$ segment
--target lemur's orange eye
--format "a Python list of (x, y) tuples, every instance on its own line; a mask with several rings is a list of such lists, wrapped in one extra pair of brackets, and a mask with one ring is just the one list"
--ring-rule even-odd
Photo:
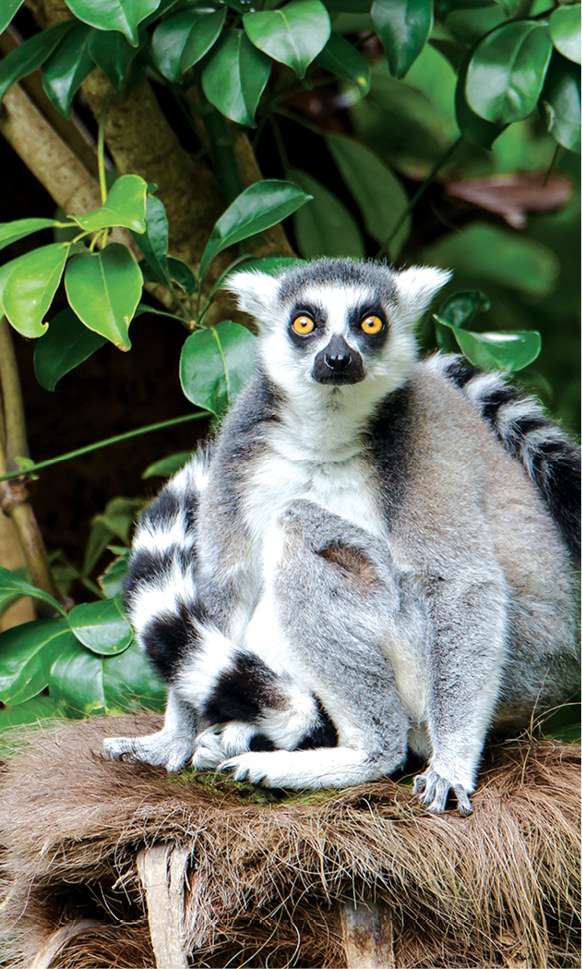
[(361, 328), (366, 334), (373, 335), (378, 334), (383, 329), (384, 325), (383, 321), (377, 315), (370, 315), (363, 319), (360, 324)]
[(293, 320), (292, 326), (295, 332), (301, 335), (305, 335), (309, 334), (314, 330), (315, 326), (314, 320), (307, 315), (301, 315)]

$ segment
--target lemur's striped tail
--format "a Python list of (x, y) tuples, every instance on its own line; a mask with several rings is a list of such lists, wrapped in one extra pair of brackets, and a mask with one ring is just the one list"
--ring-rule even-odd
[(200, 450), (194, 458), (166, 484), (158, 496), (141, 515), (135, 531), (127, 576), (124, 583), (124, 596), (127, 613), (135, 629), (138, 643), (145, 651), (159, 674), (166, 680), (171, 682), (184, 654), (196, 641), (196, 622), (204, 620), (204, 610), (199, 597), (196, 582), (196, 540), (199, 497), (208, 479), (208, 453)]
[(460, 355), (439, 354), (427, 361), (429, 368), (454, 382), (489, 423), (508, 451), (522, 463), (530, 478), (540, 490), (571, 552), (580, 557), (580, 450), (568, 437), (563, 430), (549, 419), (538, 402), (507, 383), (503, 375), (493, 372), (482, 372), (468, 365)]

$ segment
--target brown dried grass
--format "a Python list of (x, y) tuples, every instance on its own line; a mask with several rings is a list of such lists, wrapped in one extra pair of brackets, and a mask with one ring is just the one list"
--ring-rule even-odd
[(0, 785), (0, 842), (4, 847), (3, 871), (9, 896), (1, 912), (6, 964), (13, 969), (28, 969), (45, 939), (61, 925), (78, 918), (98, 919), (100, 924), (73, 938), (57, 957), (60, 969), (140, 969), (154, 965), (135, 857), (145, 847), (166, 843), (186, 848), (191, 855), (185, 917), (194, 967), (298, 966), (337, 967), (345, 964), (338, 919), (338, 900), (381, 899), (393, 915), (396, 965), (405, 969), (482, 969), (495, 966), (579, 967), (580, 856), (579, 851), (580, 749), (572, 745), (521, 739), (488, 750), (473, 803), (476, 813), (466, 820), (452, 813), (436, 818), (425, 814), (406, 785), (389, 779), (345, 790), (297, 794), (265, 792), (210, 774), (167, 775), (149, 766), (105, 762), (99, 753), (103, 736), (152, 730), (152, 717), (146, 716), (85, 721), (35, 731), (27, 748), (7, 764)]

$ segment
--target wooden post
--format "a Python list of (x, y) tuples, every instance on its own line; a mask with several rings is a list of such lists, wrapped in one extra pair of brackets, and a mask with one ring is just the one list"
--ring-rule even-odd
[(387, 907), (381, 903), (359, 902), (357, 906), (352, 903), (342, 903), (340, 914), (346, 961), (346, 969), (396, 969), (393, 942), (393, 924)]
[(184, 946), (184, 896), (185, 872), (189, 854), (183, 849), (171, 849), (169, 844), (142, 850), (138, 856), (137, 863), (138, 872), (145, 894), (150, 933), (157, 969), (189, 969)]

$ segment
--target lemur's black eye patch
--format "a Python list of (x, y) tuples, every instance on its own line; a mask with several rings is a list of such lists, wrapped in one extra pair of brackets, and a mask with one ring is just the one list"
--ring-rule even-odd
[(305, 304), (297, 304), (293, 309), (290, 315), (289, 329), (288, 331), (291, 338), (296, 345), (303, 346), (310, 342), (310, 337), (315, 336), (325, 325), (326, 317), (322, 310), (316, 306)]
[(350, 309), (348, 316), (348, 321), (351, 332), (366, 343), (362, 345), (373, 349), (382, 346), (388, 336), (388, 323), (384, 309), (378, 301), (358, 305)]

